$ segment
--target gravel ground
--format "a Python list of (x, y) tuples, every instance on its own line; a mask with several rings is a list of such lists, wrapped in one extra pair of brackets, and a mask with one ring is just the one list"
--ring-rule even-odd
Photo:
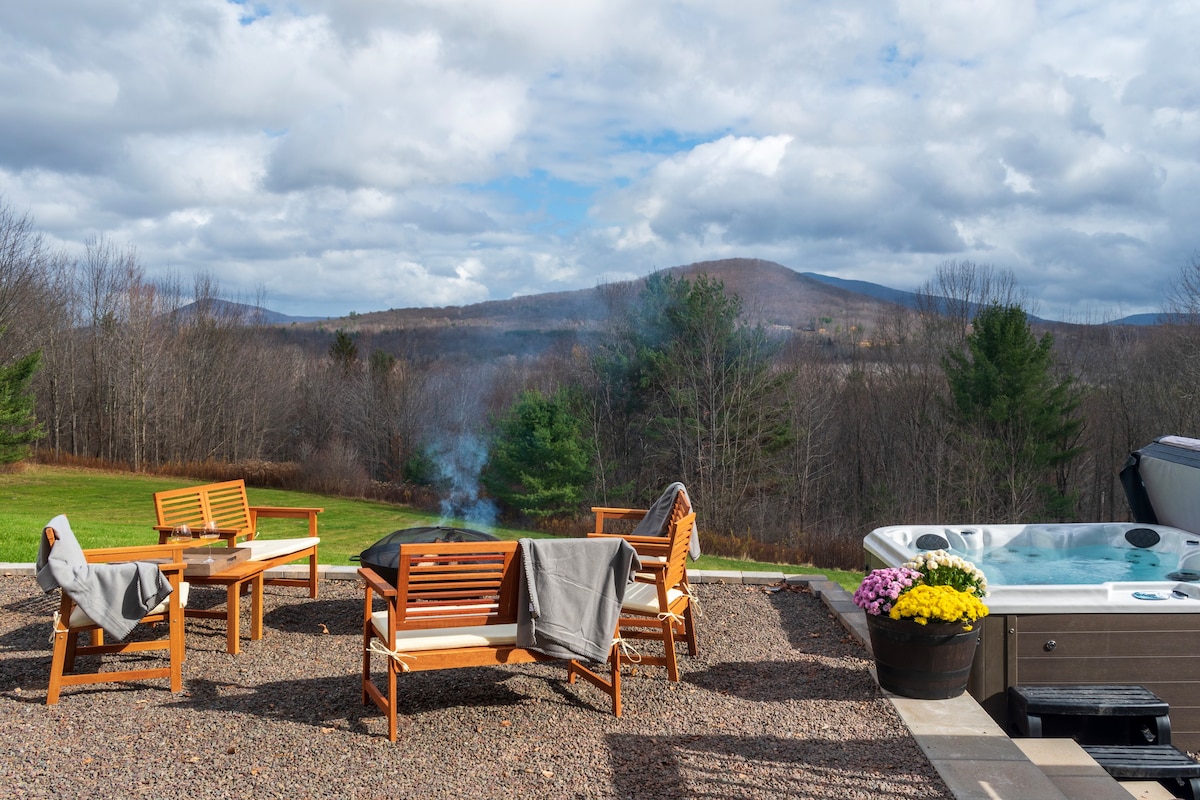
[[(763, 798), (953, 798), (869, 674), (866, 655), (813, 596), (802, 590), (701, 584), (700, 657), (682, 657), (682, 682), (670, 685), (660, 667), (633, 668), (623, 680), (624, 716), (612, 717), (606, 697), (585, 683), (567, 685), (562, 663), (404, 674), (399, 742), (389, 743), (382, 714), (360, 702), (361, 590), (355, 581), (322, 581), (319, 600), (309, 600), (299, 588), (267, 587), (264, 639), (225, 654), (222, 623), (189, 619), (183, 694), (170, 694), (165, 680), (66, 688), (59, 705), (44, 706), (50, 654), (47, 638), (58, 595), (43, 595), (31, 577), (0, 577), (0, 797), (301, 798)], [(193, 603), (215, 602), (218, 593), (197, 586)]]

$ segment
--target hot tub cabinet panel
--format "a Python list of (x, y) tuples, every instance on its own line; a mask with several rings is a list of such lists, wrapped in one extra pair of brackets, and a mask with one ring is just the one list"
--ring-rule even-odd
[(999, 724), (1007, 725), (1007, 688), (1014, 685), (1140, 684), (1169, 703), (1173, 744), (1187, 751), (1200, 751), (1200, 614), (1050, 614), (999, 614), (986, 617), (980, 648), (973, 665), (969, 691)]

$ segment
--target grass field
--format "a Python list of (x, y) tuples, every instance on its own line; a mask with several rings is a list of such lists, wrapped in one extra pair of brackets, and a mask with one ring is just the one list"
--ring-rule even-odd
[[(59, 513), (66, 514), (83, 547), (156, 543), (153, 493), (160, 490), (204, 482), (169, 477), (30, 464), (12, 473), (0, 473), (0, 562), (26, 563), (35, 561), (40, 533), (46, 522)], [(319, 507), (326, 509), (319, 517), (320, 563), (332, 565), (352, 565), (349, 559), (392, 530), (439, 523), (439, 517), (394, 504), (296, 492), (249, 487), (247, 493), (251, 505)], [(825, 574), (846, 588), (854, 589), (862, 574), (797, 565), (763, 564), (703, 555), (692, 567), (701, 570), (764, 571)], [(260, 536), (301, 536), (307, 532), (306, 521), (265, 519), (260, 523)], [(490, 531), (504, 539), (545, 536), (531, 531), (497, 527)], [(442, 523), (470, 527), (457, 519)]]

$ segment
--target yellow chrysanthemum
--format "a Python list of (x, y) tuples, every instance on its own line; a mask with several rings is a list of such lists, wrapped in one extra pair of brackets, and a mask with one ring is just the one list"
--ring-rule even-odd
[(971, 592), (958, 590), (950, 586), (940, 585), (935, 586), (918, 585), (901, 595), (893, 605), (889, 613), (892, 619), (910, 619), (922, 625), (932, 622), (950, 622), (972, 623), (988, 614), (988, 608)]

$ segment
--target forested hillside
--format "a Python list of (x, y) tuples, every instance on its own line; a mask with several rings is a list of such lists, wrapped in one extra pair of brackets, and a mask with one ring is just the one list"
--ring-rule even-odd
[[(962, 309), (1021, 305), (1020, 289), (988, 265), (946, 264), (931, 283), (929, 313), (914, 312), (814, 282), (784, 268), (759, 262), (700, 264), (582, 293), (444, 311), (437, 325), (425, 314), (383, 312), (330, 323), (272, 325), (222, 302), (220, 287), (202, 274), (190, 286), (149, 283), (135, 252), (94, 240), (80, 260), (49, 252), (29, 222), (6, 212), (0, 223), (0, 371), (0, 382), (14, 387), (13, 367), (40, 353), (40, 365), (28, 385), (43, 436), (32, 436), (36, 457), (88, 459), (135, 469), (230, 463), (250, 475), (272, 464), (306, 489), (395, 496), (421, 486), (461, 513), (524, 515), (562, 530), (582, 530), (589, 505), (646, 505), (673, 479), (689, 485), (709, 551), (812, 560), (824, 566), (859, 567), (862, 535), (884, 523), (1124, 519), (1128, 513), (1116, 473), (1129, 451), (1163, 434), (1200, 435), (1200, 329), (1186, 279), (1176, 300), (1179, 324), (1141, 327), (1077, 326), (1030, 330), (1023, 315), (999, 314), (979, 328)], [(985, 366), (1020, 353), (1023, 381), (990, 384)], [(0, 444), (22, 425), (0, 405)]]

